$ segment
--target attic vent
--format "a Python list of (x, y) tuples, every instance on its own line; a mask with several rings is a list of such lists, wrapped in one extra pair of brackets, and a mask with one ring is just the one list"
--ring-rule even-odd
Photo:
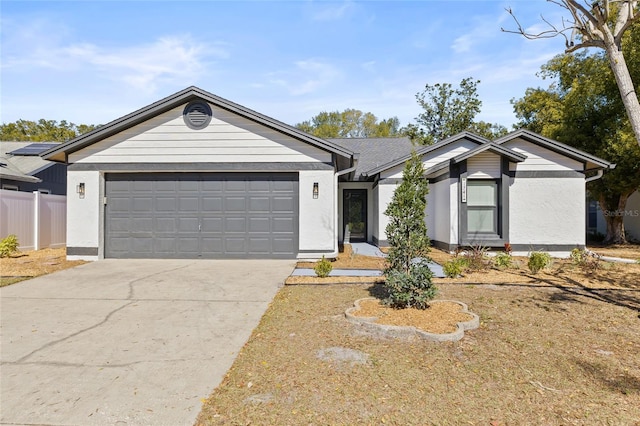
[(210, 107), (206, 102), (200, 101), (193, 101), (186, 106), (183, 112), (183, 118), (186, 125), (193, 130), (199, 130), (207, 127), (211, 120), (212, 116), (212, 111)]

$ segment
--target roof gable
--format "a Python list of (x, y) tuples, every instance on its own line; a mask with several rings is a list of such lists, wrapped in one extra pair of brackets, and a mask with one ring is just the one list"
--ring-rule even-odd
[[(467, 140), (480, 145), (490, 142), (488, 140), (472, 133), (465, 131), (443, 140), (432, 145), (423, 146), (416, 149), (417, 154), (423, 157), (439, 149), (463, 140)], [(377, 167), (370, 169), (363, 174), (370, 177), (404, 163), (411, 157), (411, 152), (410, 152), (400, 157), (387, 162)]]
[(585, 164), (585, 170), (608, 169), (606, 168), (614, 169), (615, 165), (603, 159), (570, 146), (542, 136), (526, 129), (520, 129), (495, 140), (494, 143), (498, 145), (502, 145), (518, 139), (522, 139), (574, 160)]
[(197, 99), (203, 100), (228, 111), (296, 139), (331, 153), (349, 158), (353, 156), (352, 152), (338, 145), (306, 133), (296, 128), (237, 104), (212, 94), (196, 87), (192, 86), (127, 115), (117, 119), (90, 132), (80, 136), (60, 146), (49, 150), (41, 154), (43, 158), (54, 161), (66, 162), (68, 155), (104, 139), (114, 135), (181, 105)]

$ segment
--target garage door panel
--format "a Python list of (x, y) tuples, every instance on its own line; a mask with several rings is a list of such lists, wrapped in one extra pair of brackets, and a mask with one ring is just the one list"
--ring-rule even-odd
[(209, 214), (221, 213), (224, 211), (223, 206), (223, 198), (218, 196), (214, 197), (205, 195), (202, 199), (203, 210)]
[(109, 198), (109, 208), (112, 213), (120, 213), (118, 212), (128, 213), (130, 209), (130, 198), (128, 197), (117, 196), (113, 196)]
[(225, 199), (225, 212), (240, 212), (244, 213), (246, 209), (246, 201), (245, 197), (241, 197), (233, 196), (234, 197), (229, 197)]
[(210, 255), (220, 255), (224, 254), (224, 240), (220, 237), (212, 237), (206, 236), (202, 238), (202, 251), (203, 257)]
[(199, 231), (200, 221), (198, 217), (181, 217), (175, 220), (177, 226), (177, 234), (186, 233), (198, 233)]
[(246, 182), (243, 180), (225, 180), (224, 183), (224, 191), (230, 193), (234, 192), (245, 193), (246, 191)]
[(130, 182), (130, 189), (138, 193), (142, 193), (146, 192), (149, 193), (153, 190), (154, 182), (150, 181), (136, 180)]
[(178, 211), (182, 213), (183, 212), (198, 212), (200, 209), (200, 199), (197, 197), (181, 197), (178, 201)]
[(188, 253), (191, 254), (198, 254), (200, 250), (199, 238), (196, 236), (191, 237), (184, 237), (178, 238), (178, 252), (184, 254)]
[(271, 229), (271, 221), (269, 218), (259, 217), (250, 217), (249, 220), (249, 231), (251, 234), (256, 233), (263, 233), (268, 234)]
[(294, 213), (296, 206), (294, 203), (294, 197), (287, 197), (279, 196), (274, 198), (273, 206), (272, 208), (274, 212), (287, 213)]
[(248, 238), (248, 252), (251, 254), (266, 254), (270, 253), (271, 247), (271, 240), (268, 238)]
[(243, 217), (228, 217), (224, 219), (225, 224), (224, 229), (225, 234), (240, 233), (244, 234), (247, 230), (246, 225), (246, 219)]
[(106, 175), (105, 252), (105, 257), (160, 258), (192, 258), (205, 257), (214, 258), (271, 257), (294, 258), (297, 252), (298, 239), (297, 218), (298, 188), (297, 173), (149, 173), (110, 174)]
[(225, 252), (231, 254), (244, 254), (248, 251), (245, 243), (245, 237), (237, 237), (237, 238), (229, 236), (225, 238)]
[(145, 198), (135, 198), (131, 200), (132, 210), (134, 212), (151, 212), (153, 209), (153, 199), (149, 197)]
[(278, 233), (289, 233), (293, 234), (296, 230), (296, 223), (293, 218), (283, 217), (273, 218), (272, 223), (272, 231)]
[(271, 208), (270, 197), (259, 197), (251, 196), (249, 203), (249, 210), (252, 214), (261, 213), (266, 213), (270, 212)]
[(137, 231), (150, 232), (154, 231), (154, 222), (152, 218), (134, 218), (130, 221), (128, 221), (132, 227), (128, 229), (136, 229)]
[(272, 241), (272, 247), (273, 253), (289, 253), (293, 250), (295, 250), (292, 240), (290, 238), (280, 239), (275, 237)]

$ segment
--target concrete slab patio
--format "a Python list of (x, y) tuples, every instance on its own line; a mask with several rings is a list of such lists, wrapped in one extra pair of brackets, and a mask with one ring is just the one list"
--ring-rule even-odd
[(105, 260), (0, 288), (0, 389), (0, 424), (74, 425), (193, 425), (203, 400), (219, 384), (285, 279), (293, 271), (294, 261), (253, 260)]

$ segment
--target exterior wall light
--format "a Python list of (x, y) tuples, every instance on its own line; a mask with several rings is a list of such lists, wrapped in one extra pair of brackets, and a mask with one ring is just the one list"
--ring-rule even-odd
[(318, 182), (314, 182), (313, 187), (313, 199), (318, 199), (319, 193), (319, 186)]
[(84, 199), (85, 195), (85, 184), (83, 181), (76, 186), (76, 191), (79, 195), (79, 198)]

